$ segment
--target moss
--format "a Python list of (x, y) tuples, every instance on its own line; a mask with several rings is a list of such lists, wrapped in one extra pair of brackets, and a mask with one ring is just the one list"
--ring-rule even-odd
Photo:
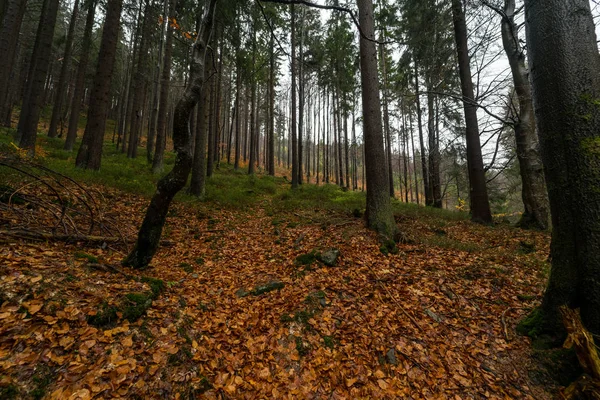
[(332, 336), (324, 336), (322, 337), (324, 345), (324, 346), (328, 348), (333, 349), (335, 346), (336, 341), (335, 340)]
[(91, 316), (88, 316), (87, 320), (88, 324), (101, 328), (110, 326), (115, 324), (118, 318), (117, 313), (118, 309), (114, 306), (109, 306), (107, 302), (103, 302), (99, 307), (95, 315)]
[(164, 281), (160, 279), (149, 277), (142, 277), (140, 282), (146, 283), (150, 286), (152, 294), (152, 299), (156, 299), (165, 289), (165, 285), (166, 286)]
[(255, 296), (256, 296), (272, 291), (276, 290), (280, 290), (285, 287), (285, 283), (277, 281), (273, 281), (262, 285), (260, 285), (254, 288), (250, 293), (251, 294)]
[(304, 265), (306, 266), (311, 265), (317, 260), (318, 256), (317, 252), (312, 251), (312, 252), (300, 255), (296, 257), (295, 262), (298, 265)]
[(16, 399), (19, 398), (19, 391), (16, 385), (12, 384), (9, 384), (8, 386), (0, 388), (0, 398), (8, 400)]
[(380, 248), (381, 253), (385, 255), (392, 254), (397, 254), (399, 250), (396, 244), (393, 240), (384, 240), (384, 241)]
[(76, 253), (75, 251), (74, 257), (77, 259), (84, 259), (88, 261), (90, 263), (98, 263), (98, 258), (95, 256), (85, 253), (86, 252), (77, 251)]
[(545, 328), (545, 319), (543, 315), (541, 308), (535, 308), (530, 314), (520, 321), (516, 328), (517, 333), (521, 335), (531, 337), (529, 338), (535, 339), (544, 332)]
[(146, 311), (152, 304), (152, 296), (148, 294), (144, 293), (128, 293), (125, 297), (123, 303), (122, 311), (123, 313), (123, 317), (131, 322), (138, 320)]
[(33, 390), (28, 394), (35, 400), (39, 400), (45, 397), (48, 386), (52, 383), (53, 379), (53, 374), (50, 368), (45, 365), (41, 365), (33, 376), (32, 379), (35, 386)]
[(295, 336), (294, 339), (295, 339), (296, 349), (297, 350), (299, 355), (302, 356), (306, 356), (310, 351), (310, 345), (304, 342), (304, 340), (299, 336)]
[(192, 273), (194, 270), (192, 266), (188, 263), (180, 263), (179, 266), (181, 268), (187, 273)]

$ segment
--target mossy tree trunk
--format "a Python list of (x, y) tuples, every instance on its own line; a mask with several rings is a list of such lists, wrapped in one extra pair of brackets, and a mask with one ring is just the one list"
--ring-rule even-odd
[(166, 176), (159, 180), (156, 191), (147, 210), (144, 220), (140, 229), (135, 247), (123, 261), (124, 265), (140, 269), (148, 266), (157, 250), (169, 207), (174, 196), (185, 186), (192, 166), (191, 143), (191, 133), (189, 127), (189, 121), (191, 113), (201, 97), (204, 83), (206, 52), (212, 30), (213, 22), (217, 0), (210, 0), (204, 14), (198, 36), (193, 46), (190, 69), (190, 75), (184, 92), (177, 103), (174, 114), (173, 139), (176, 156), (174, 167)]
[(598, 53), (594, 24), (588, 0), (549, 0), (543, 1), (525, 0), (528, 52), (530, 59), (534, 107), (540, 140), (542, 158), (548, 188), (553, 229), (551, 248), (552, 267), (548, 287), (543, 298), (542, 309), (547, 328), (562, 331), (559, 307), (563, 304), (573, 308), (580, 307), (583, 321), (587, 328), (596, 334), (600, 333), (600, 108), (600, 57)]

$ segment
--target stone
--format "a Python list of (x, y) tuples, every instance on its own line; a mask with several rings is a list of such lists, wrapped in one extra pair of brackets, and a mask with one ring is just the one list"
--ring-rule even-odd
[(321, 253), (318, 257), (318, 259), (326, 265), (331, 267), (335, 265), (340, 254), (340, 253), (338, 249), (331, 249)]

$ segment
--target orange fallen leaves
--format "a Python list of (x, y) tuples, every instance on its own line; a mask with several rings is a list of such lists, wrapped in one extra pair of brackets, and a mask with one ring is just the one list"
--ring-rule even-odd
[[(8, 267), (0, 280), (0, 288), (7, 296), (0, 309), (0, 385), (17, 384), (25, 392), (33, 387), (32, 375), (43, 367), (54, 372), (48, 398), (64, 399), (113, 398), (176, 398), (177, 393), (203, 393), (206, 398), (418, 398), (531, 398), (533, 386), (522, 369), (515, 375), (510, 361), (523, 356), (527, 345), (521, 337), (507, 342), (498, 316), (511, 306), (505, 317), (512, 324), (525, 313), (517, 295), (539, 295), (543, 282), (523, 266), (533, 257), (545, 258), (548, 238), (542, 234), (499, 228), (490, 229), (465, 222), (448, 222), (444, 229), (453, 240), (472, 243), (503, 242), (502, 252), (470, 252), (415, 244), (402, 246), (398, 255), (382, 256), (375, 236), (357, 220), (340, 226), (322, 226), (317, 220), (331, 218), (324, 213), (310, 213), (310, 219), (298, 213), (280, 214), (276, 231), (272, 217), (259, 208), (245, 213), (222, 210), (211, 215), (215, 223), (197, 216), (197, 210), (178, 205), (167, 222), (173, 247), (160, 249), (149, 273), (169, 283), (166, 292), (154, 301), (149, 312), (134, 324), (122, 319), (101, 330), (86, 323), (88, 316), (96, 314), (103, 301), (111, 305), (123, 294), (148, 290), (144, 284), (105, 272), (87, 269), (72, 256), (79, 246), (71, 244), (17, 242), (0, 249), (0, 262)], [(116, 192), (115, 207), (123, 217), (124, 231), (135, 231), (146, 200)], [(338, 267), (326, 268), (317, 263), (303, 271), (294, 261), (298, 255), (325, 248), (338, 248), (341, 253)], [(236, 291), (275, 280), (285, 283), (285, 288), (258, 296), (237, 297)], [(540, 254), (522, 256), (515, 252), (523, 235), (536, 241)], [(115, 265), (123, 255), (111, 250), (85, 249)], [(417, 219), (403, 222), (408, 228), (426, 236), (432, 231), (425, 222)], [(310, 294), (323, 293), (324, 304), (315, 313), (309, 308)], [(421, 333), (397, 307), (392, 297), (420, 323)], [(519, 389), (508, 383), (519, 379)]]

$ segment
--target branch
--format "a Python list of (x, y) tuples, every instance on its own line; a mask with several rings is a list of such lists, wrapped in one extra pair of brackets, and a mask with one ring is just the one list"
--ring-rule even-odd
[[(306, 0), (263, 0), (261, 1), (272, 3), (291, 5), (294, 4), (299, 4), (314, 8), (327, 10), (331, 10), (343, 12), (349, 14), (363, 39), (382, 45), (398, 43), (399, 44), (405, 44), (405, 43), (393, 41), (380, 41), (367, 37), (363, 31), (354, 12), (350, 9), (345, 7), (333, 5), (322, 5), (313, 3)], [(261, 0), (257, 0), (259, 4)]]

